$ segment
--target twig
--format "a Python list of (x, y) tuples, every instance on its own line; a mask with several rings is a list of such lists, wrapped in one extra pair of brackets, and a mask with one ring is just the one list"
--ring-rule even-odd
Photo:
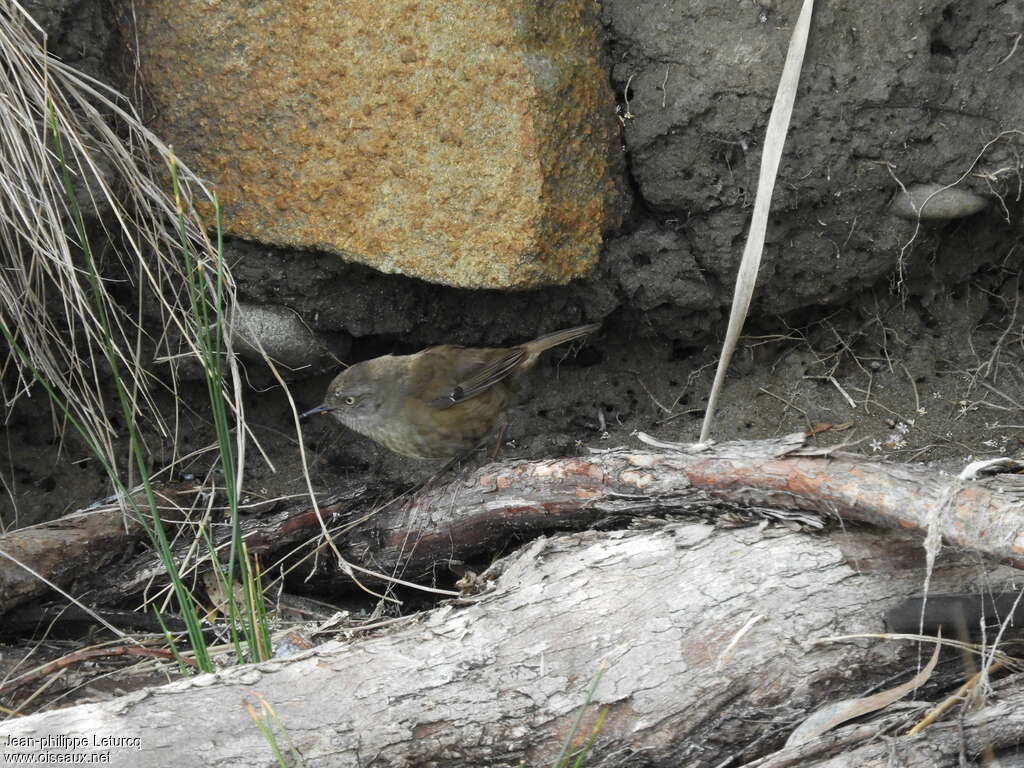
[(901, 362), (900, 364), (911, 384), (915, 400), (915, 414), (921, 414), (921, 408), (919, 396), (915, 381), (905, 364)]
[[(963, 684), (957, 691), (931, 710), (928, 714), (912, 727), (907, 733), (908, 737), (916, 735), (935, 722), (958, 702), (963, 701), (968, 693), (977, 686), (987, 671), (983, 670), (976, 673)], [(988, 672), (997, 671), (1004, 666), (1003, 662), (995, 662), (988, 668)]]
[(810, 421), (806, 411), (800, 408), (790, 401), (787, 400), (763, 387), (759, 387), (759, 391), (783, 403), (788, 407), (792, 408), (802, 414), (807, 422), (810, 423)]
[(852, 408), (857, 408), (856, 403), (850, 395), (846, 392), (833, 375), (828, 375), (824, 376), (804, 376), (803, 379), (818, 380), (825, 380), (830, 382), (844, 398), (850, 406)]
[(0, 555), (31, 574), (37, 579), (64, 597), (69, 601), (91, 616), (99, 623), (109, 630), (116, 636), (125, 640), (133, 639), (119, 630), (94, 611), (85, 605), (38, 572), (1, 549)]
[[(174, 655), (170, 650), (122, 645), (113, 647), (85, 649), (73, 652), (31, 670), (0, 685), (0, 695), (4, 695), (32, 681), (45, 676), (53, 672), (90, 659), (119, 656), (140, 656), (174, 660)], [(191, 666), (195, 668), (196, 662), (191, 659), (182, 659)]]
[(668, 415), (672, 415), (672, 410), (663, 405), (653, 394), (647, 386), (643, 379), (637, 371), (633, 371), (639, 382), (653, 402), (663, 411)]
[(1011, 58), (1017, 50), (1021, 40), (1023, 33), (1017, 33), (1014, 39), (1013, 45), (1009, 53), (1002, 59), (986, 71), (991, 73), (996, 67), (1000, 66)]

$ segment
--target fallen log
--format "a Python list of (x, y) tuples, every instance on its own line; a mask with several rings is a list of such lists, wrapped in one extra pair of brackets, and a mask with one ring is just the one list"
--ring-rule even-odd
[[(266, 518), (246, 520), (245, 535), (250, 551), (278, 556), (304, 538), (313, 546), (323, 524), (347, 531), (334, 542), (347, 562), (385, 574), (401, 573), (406, 580), (428, 579), (451, 563), (498, 550), (511, 535), (527, 539), (547, 532), (584, 529), (600, 523), (625, 525), (633, 517), (656, 515), (663, 517), (755, 509), (767, 514), (795, 512), (916, 532), (923, 537), (933, 530), (938, 540), (1020, 567), (1024, 560), (1024, 475), (1011, 463), (994, 475), (957, 477), (924, 466), (895, 464), (840, 451), (805, 447), (803, 433), (772, 440), (725, 443), (692, 453), (668, 448), (658, 451), (618, 449), (583, 457), (494, 463), (375, 510), (369, 508), (359, 490), (321, 509), (297, 505)], [(93, 583), (109, 601), (140, 592), (163, 572), (156, 556), (145, 554)], [(340, 583), (352, 584), (344, 566), (329, 557), (320, 557), (320, 568)]]
[(805, 447), (802, 432), (774, 440), (725, 443), (691, 453), (674, 450), (655, 452), (620, 449), (585, 457), (487, 465), (466, 478), (417, 494), (408, 503), (385, 510), (346, 538), (342, 554), (364, 565), (426, 575), (439, 563), (488, 551), (511, 534), (536, 535), (543, 531), (585, 528), (603, 520), (652, 514), (671, 515), (727, 510), (795, 511), (926, 534), (933, 529), (947, 544), (969, 549), (1019, 567), (1024, 564), (1024, 476), (1014, 464), (1011, 472), (969, 479), (945, 475), (929, 467), (875, 461), (856, 454)]
[[(815, 643), (825, 635), (879, 631), (886, 608), (921, 589), (922, 551), (899, 533), (867, 530), (808, 534), (780, 527), (725, 529), (701, 522), (659, 524), (655, 530), (591, 532), (538, 539), (481, 579), (490, 589), (414, 617), (388, 634), (326, 644), (295, 658), (224, 670), (104, 702), (10, 720), (0, 724), (0, 745), (49, 735), (65, 745), (80, 737), (130, 745), (107, 749), (112, 765), (165, 766), (168, 753), (181, 765), (249, 766), (270, 760), (269, 748), (244, 706), (268, 702), (307, 766), (388, 766), (440, 764), (451, 767), (551, 765), (570, 732), (593, 679), (604, 669), (575, 740), (580, 744), (602, 710), (607, 710), (596, 743), (594, 764), (714, 766), (730, 756), (742, 763), (776, 750), (805, 713), (823, 702), (854, 696), (898, 673), (915, 674), (915, 648), (877, 641)], [(1010, 579), (1013, 569), (981, 564), (974, 555), (947, 550), (939, 560), (931, 588), (948, 591)], [(920, 713), (906, 713), (906, 728)]]
[[(90, 590), (90, 602), (97, 605), (110, 604), (125, 595), (141, 592), (152, 582), (166, 583), (166, 571), (159, 557), (150, 549), (135, 554), (141, 542), (147, 539), (145, 527), (126, 515), (116, 500), (110, 499), (53, 521), (0, 534), (0, 616), (29, 601), (47, 597), (64, 600), (54, 593), (47, 582), (69, 590), (73, 596)], [(294, 507), (244, 519), (242, 525), (247, 542), (257, 552), (290, 547), (315, 535), (320, 529), (317, 513), (305, 507)], [(177, 527), (187, 522), (188, 510), (194, 506), (203, 489), (193, 484), (160, 488), (156, 494), (162, 518), (172, 538)], [(357, 488), (324, 501), (321, 513), (328, 522), (344, 516), (352, 501), (361, 497), (366, 488)], [(180, 538), (172, 548), (179, 563), (193, 544), (193, 534)], [(219, 529), (215, 537), (219, 545), (228, 540), (229, 534)], [(140, 493), (135, 503), (145, 503)]]
[(28, 601), (52, 592), (48, 582), (62, 588), (69, 587), (78, 579), (94, 575), (112, 563), (123, 558), (145, 534), (142, 526), (126, 520), (120, 509), (114, 506), (79, 512), (54, 521), (8, 532), (0, 536), (0, 615)]

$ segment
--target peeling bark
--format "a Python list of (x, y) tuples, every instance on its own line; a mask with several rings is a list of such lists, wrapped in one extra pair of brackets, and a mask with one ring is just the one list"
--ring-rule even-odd
[(747, 764), (744, 768), (892, 768), (931, 768), (964, 765), (963, 758), (975, 765), (1020, 766), (1024, 760), (1024, 750), (1020, 746), (1024, 739), (1024, 690), (1020, 690), (1020, 679), (995, 686), (995, 695), (983, 708), (947, 722), (937, 723), (920, 736), (908, 738), (901, 736), (905, 716), (889, 716), (878, 721), (845, 728), (803, 747), (784, 750)]
[[(751, 508), (789, 510), (926, 534), (933, 524), (947, 544), (970, 549), (1019, 567), (1024, 563), (1024, 475), (1008, 473), (967, 482), (923, 466), (874, 461), (858, 455), (803, 447), (802, 433), (774, 440), (725, 443), (699, 453), (617, 450), (597, 455), (543, 461), (495, 463), (379, 510), (336, 542), (344, 557), (354, 564), (386, 573), (402, 571), (407, 579), (428, 578), (439, 567), (497, 549), (512, 535), (530, 537), (551, 531), (584, 529), (602, 521), (655, 514), (665, 516)], [(292, 548), (297, 541), (313, 540), (322, 529), (315, 510), (303, 506), (244, 523), (249, 550), (277, 555)], [(162, 565), (149, 553), (93, 584), (111, 599), (138, 592), (162, 572)], [(336, 527), (369, 511), (356, 503), (360, 490), (321, 506), (324, 523)], [(333, 577), (351, 583), (339, 568)], [(320, 561), (330, 568), (331, 557)]]
[[(935, 524), (946, 542), (930, 590), (964, 593), (974, 581), (988, 585), (1013, 578), (1013, 570), (981, 562), (972, 549), (1018, 567), (1024, 557), (1024, 483), (1013, 473), (972, 481), (942, 476), (925, 467), (892, 465), (842, 453), (811, 455), (797, 435), (778, 440), (728, 444), (703, 452), (618, 450), (583, 458), (493, 464), (379, 511), (337, 543), (347, 559), (366, 567), (424, 575), (438, 564), (492, 550), (511, 534), (530, 536), (656, 513), (660, 518), (751, 508), (801, 511), (889, 527), (897, 530), (855, 529), (812, 535), (769, 529), (722, 530), (702, 522), (646, 521), (656, 531), (591, 532), (537, 540), (484, 576), (490, 590), (417, 616), (387, 634), (327, 644), (296, 658), (234, 669), (107, 701), (0, 723), (0, 746), (9, 736), (138, 737), (140, 748), (116, 747), (109, 751), (113, 765), (165, 765), (169, 753), (182, 765), (251, 765), (269, 760), (269, 750), (242, 702), (268, 700), (309, 766), (538, 766), (552, 763), (598, 670), (607, 665), (583, 724), (586, 729), (603, 706), (608, 713), (590, 764), (608, 766), (742, 764), (762, 756), (761, 768), (790, 765), (879, 766), (895, 749), (909, 765), (942, 765), (960, 751), (959, 732), (941, 723), (919, 737), (860, 743), (878, 727), (859, 724), (794, 752), (772, 753), (806, 713), (826, 702), (863, 694), (867, 686), (916, 667), (916, 649), (878, 642), (814, 644), (821, 636), (879, 631), (886, 611), (920, 590), (925, 566), (920, 536)], [(994, 749), (1020, 740), (1019, 693), (1009, 688), (965, 722), (966, 755), (986, 736)], [(276, 551), (321, 530), (316, 511), (298, 507), (246, 522), (250, 550)], [(357, 493), (321, 507), (325, 521), (338, 526), (363, 513)], [(138, 560), (126, 592), (161, 573), (149, 560)], [(42, 561), (66, 579), (88, 559), (61, 569), (60, 559)], [(919, 712), (883, 716), (898, 721), (901, 734)], [(214, 718), (195, 718), (195, 712), (217, 712)]]
[(29, 600), (51, 592), (50, 588), (39, 576), (61, 587), (68, 587), (77, 579), (100, 571), (125, 554), (144, 534), (143, 527), (126, 522), (120, 510), (109, 508), (66, 516), (52, 522), (16, 530), (0, 536), (0, 615)]
[[(667, 523), (652, 531), (588, 532), (538, 540), (506, 560), (488, 592), (419, 615), (387, 634), (326, 644), (298, 657), (228, 670), (107, 701), (0, 723), (0, 745), (11, 735), (139, 737), (141, 749), (112, 749), (111, 764), (129, 766), (182, 765), (249, 766), (270, 761), (269, 749), (246, 712), (243, 700), (267, 699), (309, 766), (448, 766), (550, 766), (601, 664), (607, 665), (584, 721), (589, 727), (601, 706), (609, 711), (589, 766), (715, 766), (731, 755), (741, 764), (778, 748), (803, 714), (822, 703), (858, 694), (898, 672), (915, 673), (916, 648), (878, 641), (816, 644), (824, 636), (881, 630), (881, 618), (892, 603), (919, 590), (923, 557), (902, 535), (866, 530), (813, 535), (774, 528), (719, 529), (704, 523)], [(993, 583), (1012, 576), (1012, 569), (980, 565), (975, 555), (943, 552), (932, 580), (933, 590), (962, 590), (972, 582)], [(996, 708), (1016, 701), (1013, 693), (992, 698)]]
[[(166, 580), (166, 572), (161, 561), (152, 550), (147, 550), (115, 568), (109, 566), (121, 561), (146, 537), (145, 528), (127, 516), (116, 503), (74, 513), (51, 522), (12, 531), (0, 536), (0, 616), (26, 602), (52, 593), (49, 586), (18, 563), (27, 565), (43, 578), (76, 594), (88, 587), (94, 590), (91, 599), (95, 604), (104, 604), (124, 595), (140, 592), (153, 580)], [(321, 529), (314, 510), (301, 507), (277, 511), (243, 520), (243, 533), (251, 550), (285, 549), (316, 535)], [(188, 510), (195, 507), (198, 488), (166, 488), (156, 494), (164, 524), (171, 532), (186, 519)], [(366, 489), (358, 488), (323, 502), (321, 513), (328, 523), (345, 515), (354, 499), (360, 498)], [(191, 536), (179, 540), (174, 549), (179, 563), (193, 543)], [(218, 532), (218, 544), (226, 541), (228, 535)]]

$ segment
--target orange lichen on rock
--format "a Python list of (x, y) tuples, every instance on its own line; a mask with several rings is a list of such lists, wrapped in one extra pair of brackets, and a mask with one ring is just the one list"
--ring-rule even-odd
[(533, 2), (463, 4), (383, 2), (347, 2), (343, 10), (328, 0), (301, 3), (279, 0), (168, 3), (144, 0), (137, 5), (140, 55), (147, 88), (156, 106), (156, 129), (199, 174), (214, 180), (228, 233), (274, 244), (328, 250), (379, 269), (461, 287), (520, 288), (562, 283), (586, 273), (596, 262), (603, 232), (618, 215), (607, 161), (614, 133), (613, 98), (598, 59), (600, 23), (594, 0), (557, 0), (540, 8)]

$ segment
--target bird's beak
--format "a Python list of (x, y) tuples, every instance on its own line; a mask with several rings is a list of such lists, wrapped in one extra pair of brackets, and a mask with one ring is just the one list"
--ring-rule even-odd
[(324, 404), (321, 404), (312, 409), (311, 409), (300, 415), (300, 420), (303, 421), (313, 416), (329, 412), (331, 409)]

